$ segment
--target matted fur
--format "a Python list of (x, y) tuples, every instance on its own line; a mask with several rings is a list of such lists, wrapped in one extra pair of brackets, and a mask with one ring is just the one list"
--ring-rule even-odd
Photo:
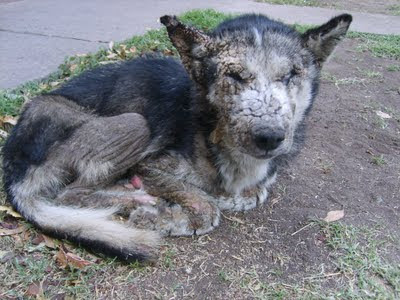
[[(291, 156), (299, 138), (304, 117), (310, 109), (318, 89), (319, 75), (321, 66), (347, 31), (351, 21), (351, 15), (341, 15), (321, 26), (301, 34), (290, 27), (261, 15), (245, 15), (224, 22), (208, 34), (180, 23), (175, 17), (165, 16), (160, 18), (181, 57), (182, 64), (177, 59), (151, 56), (99, 67), (74, 78), (57, 90), (33, 99), (25, 108), (3, 149), (5, 190), (11, 203), (24, 217), (49, 234), (72, 240), (93, 250), (126, 260), (151, 258), (155, 256), (159, 235), (181, 235), (204, 234), (219, 225), (220, 210), (240, 211), (253, 208), (267, 200), (269, 187), (276, 180), (276, 168), (283, 156)], [(117, 186), (115, 182), (136, 175), (143, 181), (139, 190)], [(116, 213), (131, 217), (129, 224), (123, 224), (112, 218)]]

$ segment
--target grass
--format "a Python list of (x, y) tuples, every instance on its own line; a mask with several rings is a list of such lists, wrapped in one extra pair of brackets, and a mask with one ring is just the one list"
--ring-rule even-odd
[[(64, 63), (60, 65), (57, 71), (51, 74), (46, 78), (41, 80), (28, 82), (14, 89), (0, 89), (0, 115), (6, 115), (17, 116), (22, 105), (29, 99), (41, 93), (51, 90), (70, 78), (78, 75), (84, 71), (100, 65), (133, 58), (145, 52), (159, 52), (169, 55), (177, 55), (176, 51), (170, 42), (164, 29), (150, 30), (142, 36), (135, 36), (125, 41), (115, 44), (112, 48), (99, 50), (98, 52), (68, 57)], [(384, 57), (396, 59), (400, 59), (400, 35), (382, 35), (363, 33), (349, 32), (348, 37), (359, 40), (360, 44), (359, 51), (369, 51), (374, 55), (378, 57)], [(211, 29), (224, 20), (231, 18), (233, 15), (220, 13), (213, 10), (193, 10), (182, 15), (181, 18), (184, 22), (198, 27), (206, 31)], [(302, 32), (313, 27), (309, 25), (295, 25), (296, 29)]]
[[(382, 239), (382, 229), (378, 227), (372, 229), (364, 227), (360, 228), (340, 223), (328, 223), (321, 221), (311, 221), (311, 225), (318, 227), (325, 240), (325, 244), (330, 250), (330, 256), (334, 258), (334, 269), (329, 271), (322, 269), (320, 274), (314, 274), (310, 276), (305, 276), (294, 284), (283, 283), (272, 280), (265, 281), (261, 277), (258, 270), (254, 268), (247, 269), (241, 268), (229, 270), (223, 269), (219, 271), (218, 276), (221, 281), (230, 286), (236, 286), (242, 290), (243, 294), (250, 298), (259, 299), (397, 299), (400, 295), (400, 265), (393, 264), (382, 258), (392, 241)], [(330, 278), (335, 278), (336, 286), (332, 288), (323, 288)]]
[(387, 67), (387, 71), (392, 72), (399, 72), (400, 70), (400, 65), (391, 65)]
[(400, 16), (400, 5), (394, 5), (389, 7), (389, 11), (390, 11), (392, 15)]
[(339, 299), (397, 299), (400, 295), (400, 265), (395, 263), (391, 263), (382, 258), (384, 257), (386, 244), (390, 244), (390, 241), (382, 239), (382, 228), (357, 228), (353, 226), (339, 223), (330, 224), (324, 223), (320, 223), (321, 229), (327, 238), (327, 245), (332, 249), (336, 259), (337, 268), (345, 277), (342, 283), (346, 286), (334, 296)]
[(286, 5), (305, 6), (319, 6), (322, 4), (317, 0), (258, 0), (258, 2), (266, 2), (271, 4)]
[[(287, 284), (278, 280), (283, 270), (274, 271), (275, 281), (266, 280), (260, 276), (260, 271), (254, 268), (232, 269), (221, 268), (217, 275), (220, 280), (230, 286), (235, 286), (250, 297), (262, 299), (319, 299), (324, 296), (339, 299), (361, 299), (366, 298), (393, 299), (399, 296), (399, 266), (390, 264), (381, 257), (385, 244), (379, 242), (377, 231), (356, 228), (348, 225), (317, 223), (326, 238), (326, 244), (331, 250), (339, 274), (338, 287), (323, 290), (324, 276), (305, 274), (305, 278), (297, 284)], [(48, 283), (50, 287), (44, 292), (44, 297), (48, 298), (64, 293), (71, 297), (85, 299), (107, 295), (106, 290), (113, 290), (115, 286), (126, 286), (127, 290), (144, 274), (177, 269), (178, 253), (173, 249), (167, 249), (160, 260), (161, 265), (155, 268), (145, 267), (136, 263), (126, 266), (111, 260), (102, 260), (83, 269), (62, 269), (54, 261), (55, 250), (49, 250), (45, 248), (35, 248), (29, 243), (17, 243), (12, 237), (1, 237), (0, 242), (0, 249), (14, 252), (16, 257), (0, 265), (0, 275), (3, 283), (0, 289), (0, 295), (22, 298), (31, 284), (37, 282)], [(144, 52), (155, 51), (168, 55), (177, 55), (168, 38), (164, 29), (152, 30), (141, 36), (137, 36), (97, 52), (70, 57), (52, 74), (43, 80), (29, 82), (11, 90), (0, 90), (0, 115), (18, 115), (21, 105), (32, 97), (55, 87), (86, 70), (96, 66), (136, 57)], [(358, 39), (364, 51), (369, 51), (376, 56), (400, 59), (399, 36), (383, 36), (367, 34), (350, 33), (348, 37)], [(233, 16), (210, 10), (195, 10), (182, 15), (182, 20), (205, 30), (210, 30), (222, 21)], [(331, 78), (336, 85), (361, 83), (358, 78), (347, 78), (341, 79)], [(89, 257), (88, 253), (78, 248), (73, 249), (85, 258)], [(297, 25), (296, 28), (303, 31), (311, 27)], [(377, 157), (377, 165), (381, 165), (383, 158)], [(393, 71), (398, 71), (397, 65), (393, 65)], [(281, 192), (285, 194), (285, 187), (281, 187)], [(308, 280), (306, 275), (316, 280)], [(371, 73), (371, 77), (379, 76)], [(0, 215), (2, 222), (4, 213)], [(4, 202), (3, 196), (0, 202)], [(125, 298), (132, 296), (128, 294)]]
[(373, 156), (371, 160), (372, 163), (378, 166), (382, 166), (386, 164), (386, 160), (385, 160), (383, 155), (378, 155), (380, 156)]

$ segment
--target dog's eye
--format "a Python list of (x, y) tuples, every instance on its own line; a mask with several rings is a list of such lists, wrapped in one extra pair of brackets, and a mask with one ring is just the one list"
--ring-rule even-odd
[(289, 73), (283, 76), (280, 80), (283, 84), (288, 85), (291, 79), (298, 74), (296, 70), (294, 69), (292, 69)]
[(243, 82), (244, 80), (244, 79), (239, 73), (231, 72), (226, 74), (228, 75), (227, 76), (233, 79), (238, 82)]

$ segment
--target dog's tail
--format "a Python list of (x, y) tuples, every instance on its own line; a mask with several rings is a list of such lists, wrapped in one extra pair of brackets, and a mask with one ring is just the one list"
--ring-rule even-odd
[(30, 195), (23, 198), (19, 190), (14, 190), (12, 202), (17, 211), (21, 213), (27, 220), (35, 225), (46, 233), (54, 237), (67, 239), (91, 250), (126, 261), (142, 261), (153, 260), (156, 258), (159, 241), (159, 236), (156, 232), (134, 228), (112, 219), (112, 216), (118, 211), (118, 207), (104, 208), (87, 208), (64, 206), (58, 206), (52, 203), (43, 197)]

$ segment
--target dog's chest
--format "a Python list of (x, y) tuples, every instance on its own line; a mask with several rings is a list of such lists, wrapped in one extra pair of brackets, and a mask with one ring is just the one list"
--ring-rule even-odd
[(244, 156), (236, 157), (220, 155), (218, 162), (218, 168), (222, 186), (227, 193), (234, 195), (239, 195), (242, 191), (255, 186), (261, 182), (267, 177), (269, 165), (269, 161), (261, 161)]

